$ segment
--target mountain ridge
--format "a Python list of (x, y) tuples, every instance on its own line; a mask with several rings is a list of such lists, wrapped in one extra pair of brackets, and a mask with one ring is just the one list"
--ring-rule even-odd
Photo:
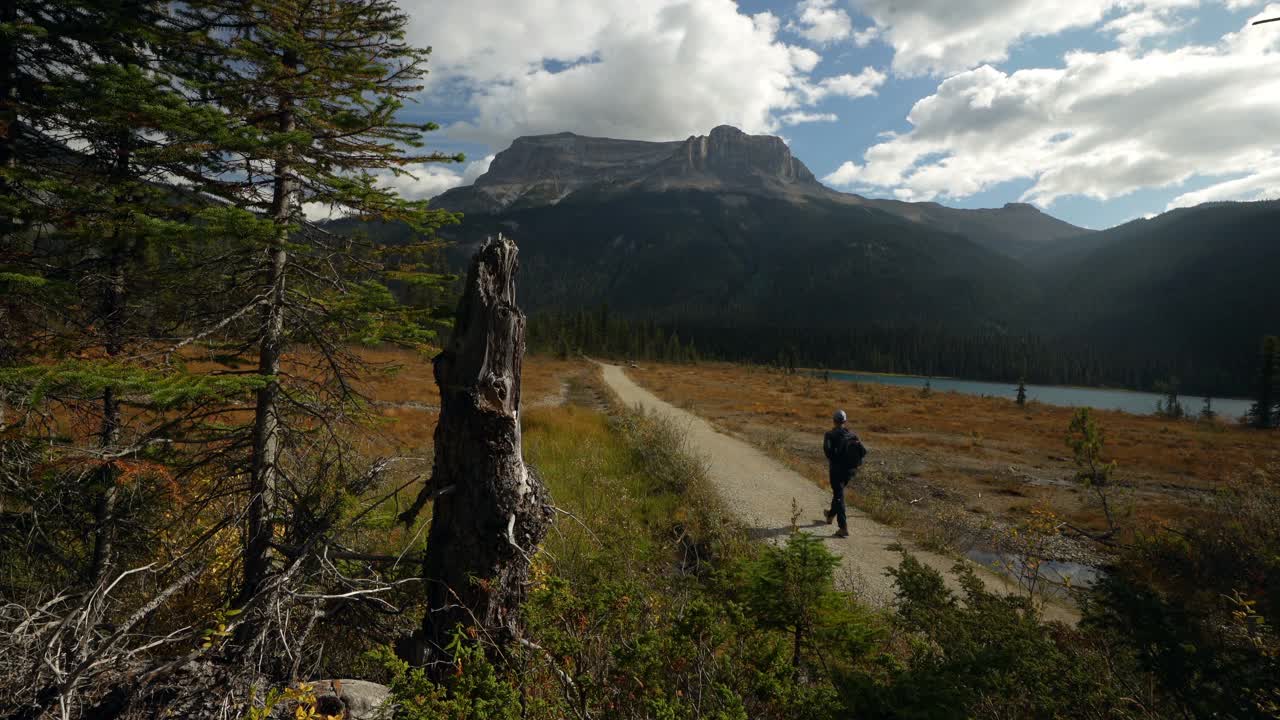
[(495, 156), (488, 170), (471, 185), (451, 189), (433, 199), (436, 207), (464, 213), (488, 215), (558, 204), (580, 193), (603, 198), (627, 193), (687, 190), (740, 194), (748, 198), (779, 197), (795, 203), (825, 202), (867, 206), (968, 238), (978, 244), (1017, 259), (1049, 244), (1094, 232), (1055, 218), (1030, 205), (1012, 202), (1000, 208), (966, 209), (952, 208), (932, 202), (920, 203), (871, 198), (837, 191), (822, 184), (801, 160), (795, 157), (782, 139), (772, 135), (750, 135), (734, 127), (721, 124), (706, 134), (679, 140), (654, 142), (583, 136), (569, 132), (521, 137)]
[[(956, 209), (937, 204), (868, 199), (823, 187), (781, 141), (718, 128), (712, 134), (663, 143), (587, 138), (568, 133), (520, 139), (498, 156), (478, 183), (440, 196), (453, 210), (472, 201), (461, 224), (440, 229), (453, 265), (461, 268), (480, 240), (501, 231), (521, 243), (522, 302), (533, 314), (564, 313), (604, 305), (620, 317), (679, 325), (728, 348), (740, 333), (765, 346), (807, 335), (839, 344), (840, 331), (885, 330), (876, 353), (922, 352), (921, 338), (962, 337), (947, 347), (969, 358), (1000, 356), (1005, 380), (1018, 377), (1019, 337), (1045, 343), (1041, 369), (1062, 381), (1150, 389), (1159, 381), (1176, 378), (1206, 393), (1247, 393), (1259, 336), (1280, 333), (1278, 288), (1280, 202), (1216, 203), (1173, 211), (1101, 231), (1084, 231), (1019, 202), (988, 209)], [(381, 242), (400, 243), (412, 230), (387, 226), (376, 230)]]

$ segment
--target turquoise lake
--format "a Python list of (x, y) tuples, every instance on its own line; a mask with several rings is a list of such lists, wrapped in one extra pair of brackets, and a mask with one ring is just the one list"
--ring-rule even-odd
[[(1105, 410), (1115, 410), (1139, 415), (1152, 414), (1164, 396), (1156, 394), (1121, 390), (1059, 386), (1026, 385), (1028, 400), (1057, 406), (1076, 407), (1087, 407)], [(1012, 400), (1016, 399), (1016, 384), (940, 378), (831, 371), (831, 379), (854, 382), (915, 387), (923, 387), (927, 381), (934, 392), (957, 392), (971, 395), (997, 397)], [(1212, 406), (1221, 418), (1234, 421), (1247, 413), (1251, 404), (1251, 400), (1234, 398), (1212, 398)], [(1204, 398), (1196, 396), (1181, 396), (1180, 401), (1185, 411), (1194, 418), (1203, 406)]]

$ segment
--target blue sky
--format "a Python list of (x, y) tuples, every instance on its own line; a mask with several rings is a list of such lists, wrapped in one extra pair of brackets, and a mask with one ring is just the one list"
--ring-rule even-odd
[(396, 182), (408, 194), (426, 197), (479, 176), (490, 157), (519, 135), (562, 132), (665, 141), (704, 133), (720, 123), (783, 136), (800, 159), (832, 188), (867, 195), (981, 208), (1026, 201), (1079, 226), (1102, 228), (1178, 206), (1216, 200), (1280, 197), (1280, 24), (1248, 26), (1251, 19), (1280, 15), (1280, 4), (1237, 0), (740, 0), (403, 0), (414, 19), (412, 40), (434, 47), (431, 81), (410, 117), (435, 120), (445, 128), (430, 139), (437, 149), (466, 152), (469, 164), (434, 168)]

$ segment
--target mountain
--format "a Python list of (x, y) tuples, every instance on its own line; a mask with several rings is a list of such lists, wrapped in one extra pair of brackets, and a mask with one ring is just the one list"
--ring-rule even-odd
[(1068, 223), (1045, 213), (1031, 205), (1023, 203), (1007, 203), (1002, 208), (980, 209), (962, 209), (950, 208), (933, 202), (911, 203), (887, 200), (867, 200), (869, 204), (945, 231), (963, 235), (988, 248), (1020, 260), (1052, 248), (1069, 248), (1087, 241), (1095, 232)]
[[(657, 322), (697, 333), (726, 356), (771, 358), (784, 344), (805, 354), (811, 364), (847, 361), (867, 369), (961, 374), (984, 379), (1116, 385), (1145, 389), (1176, 375), (1186, 388), (1221, 394), (1249, 392), (1259, 335), (1280, 333), (1280, 203), (1228, 203), (1181, 209), (1100, 232), (1085, 231), (1023, 204), (975, 210), (861, 197), (825, 188), (779, 138), (752, 136), (725, 126), (683, 141), (641, 142), (561, 134), (521, 138), (499, 154), (475, 184), (439, 195), (434, 204), (466, 213), (462, 223), (442, 230), (459, 268), (484, 236), (503, 231), (521, 245), (520, 303), (533, 314), (553, 315), (606, 306), (618, 318)], [(387, 226), (369, 230), (378, 240), (394, 244), (408, 228)]]
[(517, 138), (509, 148), (496, 155), (488, 170), (471, 186), (451, 189), (434, 200), (435, 206), (462, 212), (491, 214), (518, 209), (554, 205), (579, 192), (615, 194), (677, 190), (730, 191), (762, 195), (784, 195), (797, 198), (833, 195), (789, 150), (781, 138), (748, 135), (730, 126), (719, 126), (705, 136), (693, 136), (683, 141), (651, 142), (584, 137), (569, 133)]
[(596, 196), (580, 193), (556, 204), (467, 217), (463, 224), (449, 229), (460, 262), (487, 235), (502, 231), (516, 238), (521, 247), (521, 303), (532, 312), (571, 310), (605, 304), (620, 314), (634, 317), (675, 318), (708, 326), (735, 327), (747, 322), (761, 326), (842, 328), (860, 325), (948, 326), (967, 331), (1000, 330), (1022, 321), (1021, 312), (1041, 297), (1035, 283), (1016, 262), (965, 239), (881, 210), (814, 197), (800, 204), (787, 197), (680, 189)]
[(1122, 351), (1142, 349), (1201, 357), (1238, 358), (1238, 362), (1224, 366), (1220, 380), (1225, 385), (1245, 385), (1252, 374), (1253, 355), (1261, 335), (1280, 333), (1280, 201), (1240, 203), (1215, 203), (1173, 210), (1150, 219), (1138, 220), (1092, 235), (1071, 246), (1047, 250), (1028, 258), (1042, 279), (1044, 305), (1039, 313), (1047, 330), (1058, 336), (1086, 338), (1098, 345)]
[(779, 137), (750, 135), (730, 126), (718, 126), (704, 136), (692, 136), (683, 141), (651, 142), (585, 137), (567, 133), (519, 138), (495, 157), (488, 171), (469, 186), (452, 189), (433, 200), (440, 207), (469, 214), (492, 215), (530, 208), (554, 206), (576, 196), (590, 196), (601, 200), (627, 194), (696, 191), (786, 199), (794, 203), (819, 204), (825, 209), (841, 204), (872, 208), (958, 236), (1011, 257), (1020, 257), (1043, 245), (1091, 232), (1047, 215), (1027, 204), (1011, 204), (995, 209), (953, 209), (934, 203), (915, 203), (874, 199), (838, 192), (821, 184)]
[(465, 213), (463, 225), (446, 230), (462, 259), (485, 235), (501, 231), (516, 237), (522, 252), (522, 302), (534, 312), (605, 304), (623, 315), (675, 318), (708, 326), (735, 327), (746, 318), (761, 326), (846, 328), (852, 325), (949, 326), (967, 332), (1001, 332), (1022, 322), (1022, 312), (1042, 299), (1036, 284), (1013, 259), (992, 246), (1027, 246), (1055, 237), (1086, 232), (1021, 205), (989, 210), (955, 210), (938, 205), (874, 200), (827, 189), (778, 137), (749, 135), (727, 125), (704, 135), (671, 142), (643, 142), (583, 137), (568, 133), (520, 138), (498, 155), (474, 185), (450, 190), (433, 201), (436, 206)]

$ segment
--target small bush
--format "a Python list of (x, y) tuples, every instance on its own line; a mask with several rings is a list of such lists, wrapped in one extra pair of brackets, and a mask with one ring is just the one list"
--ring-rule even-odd
[(1157, 679), (1176, 711), (1189, 717), (1280, 717), (1280, 636), (1275, 629), (1280, 610), (1280, 466), (1232, 481), (1213, 502), (1211, 510), (1188, 527), (1139, 538), (1119, 559), (1090, 595), (1086, 623), (1098, 633), (1115, 639), (1131, 651), (1137, 665)]
[(498, 674), (479, 646), (463, 640), (461, 635), (454, 647), (455, 669), (450, 680), (442, 684), (430, 679), (423, 668), (414, 668), (384, 647), (371, 653), (371, 659), (381, 664), (390, 676), (391, 699), (394, 720), (440, 720), (446, 718), (460, 720), (515, 720), (521, 717), (520, 693)]
[(1099, 658), (1079, 641), (1076, 633), (1060, 625), (1043, 623), (1027, 599), (988, 592), (967, 565), (959, 564), (954, 568), (963, 589), (963, 598), (949, 591), (940, 574), (908, 555), (898, 567), (892, 570), (899, 599), (897, 626), (910, 649), (906, 657), (880, 680), (847, 676), (840, 684), (848, 709), (859, 717), (906, 718), (1090, 718), (1134, 717), (1129, 701), (1099, 664)]

